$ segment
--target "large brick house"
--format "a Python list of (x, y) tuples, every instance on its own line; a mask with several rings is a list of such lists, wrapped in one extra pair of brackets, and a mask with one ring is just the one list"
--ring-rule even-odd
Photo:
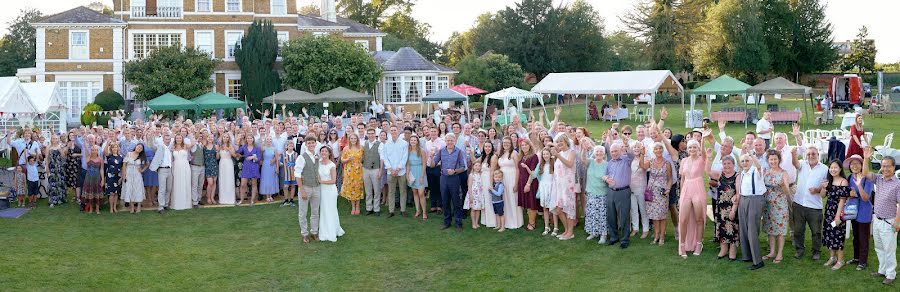
[(240, 96), (241, 78), (239, 69), (233, 58), (235, 46), (253, 20), (272, 20), (280, 41), (297, 38), (304, 34), (336, 34), (356, 43), (373, 54), (382, 50), (382, 39), (385, 34), (368, 26), (336, 16), (334, 0), (322, 0), (322, 17), (297, 14), (296, 0), (114, 0), (113, 17), (105, 15), (84, 7), (79, 7), (46, 17), (31, 24), (36, 28), (36, 67), (19, 69), (17, 76), (24, 82), (56, 81), (59, 88), (60, 98), (68, 106), (70, 121), (75, 121), (84, 105), (92, 101), (95, 95), (105, 89), (115, 90), (130, 100), (133, 96), (130, 85), (123, 79), (123, 66), (125, 62), (142, 58), (155, 48), (177, 44), (206, 51), (213, 57), (223, 61), (210, 78), (215, 81), (215, 91), (234, 97)]

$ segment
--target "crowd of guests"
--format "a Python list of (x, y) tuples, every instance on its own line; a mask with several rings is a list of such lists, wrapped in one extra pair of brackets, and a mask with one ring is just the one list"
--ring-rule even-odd
[[(829, 255), (825, 265), (835, 270), (852, 263), (859, 270), (867, 269), (869, 236), (874, 236), (879, 265), (877, 273), (888, 285), (895, 278), (900, 182), (894, 175), (895, 160), (885, 156), (879, 173), (870, 173), (867, 163), (872, 155), (859, 119), (844, 160), (822, 160), (816, 146), (806, 145), (796, 123), (791, 133), (777, 133), (765, 117), (755, 131), (749, 131), (737, 141), (725, 133), (722, 121), (716, 136), (709, 124), (681, 135), (664, 126), (667, 113), (663, 108), (658, 119), (635, 126), (615, 124), (597, 135), (559, 120), (562, 109), (556, 107), (552, 122), (541, 112), (522, 123), (516, 114), (507, 125), (497, 125), (495, 116), (468, 122), (458, 113), (420, 118), (408, 113), (381, 113), (375, 118), (351, 115), (311, 117), (284, 112), (270, 119), (268, 110), (252, 121), (240, 111), (234, 121), (215, 119), (162, 121), (159, 116), (111, 127), (82, 127), (40, 142), (34, 138), (43, 136), (28, 129), (9, 134), (4, 142), (16, 153), (16, 187), (34, 208), (39, 166), (48, 174), (50, 207), (65, 203), (70, 189), (83, 212), (99, 214), (102, 206), (117, 214), (120, 198), (130, 213), (140, 213), (143, 206), (155, 207), (159, 213), (219, 204), (239, 205), (283, 198), (281, 206), (299, 206), (300, 231), (304, 242), (319, 240), (336, 241), (343, 233), (338, 215), (338, 196), (349, 201), (349, 216), (393, 216), (427, 219), (430, 213), (443, 215), (443, 228), (461, 231), (467, 215), (473, 228), (536, 230), (542, 221), (543, 235), (569, 241), (575, 237), (576, 226), (582, 223), (588, 239), (628, 249), (632, 237), (650, 238), (650, 244), (664, 246), (669, 219), (673, 224), (678, 257), (702, 254), (708, 202), (711, 197), (715, 229), (712, 240), (719, 245), (719, 258), (752, 262), (751, 271), (784, 260), (784, 242), (790, 230), (796, 260), (806, 257), (805, 233), (811, 230), (811, 259), (820, 260), (823, 241)], [(853, 226), (853, 257), (844, 257), (846, 223)], [(760, 229), (767, 235), (768, 251), (760, 248)], [(788, 134), (794, 137), (795, 145), (789, 145)]]

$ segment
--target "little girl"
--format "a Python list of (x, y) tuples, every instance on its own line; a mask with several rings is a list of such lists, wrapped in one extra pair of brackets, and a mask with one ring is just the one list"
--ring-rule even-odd
[(295, 162), (298, 157), (295, 151), (295, 143), (285, 143), (285, 151), (281, 156), (279, 163), (282, 169), (280, 170), (284, 173), (283, 190), (286, 196), (281, 206), (295, 206), (294, 200), (294, 196), (296, 192), (297, 183), (294, 171)]
[(501, 232), (505, 231), (504, 204), (503, 196), (505, 188), (503, 181), (503, 174), (500, 170), (496, 170), (493, 174), (493, 180), (494, 182), (493, 187), (490, 191), (492, 198), (492, 203), (493, 209), (496, 215), (496, 220), (498, 228), (499, 226), (498, 232)]
[(468, 184), (469, 188), (465, 198), (465, 202), (463, 208), (466, 209), (471, 210), (472, 228), (477, 230), (480, 226), (479, 221), (480, 212), (483, 208), (482, 203), (483, 189), (481, 171), (482, 173), (482, 163), (479, 161), (475, 161), (471, 172), (468, 179)]
[(553, 180), (553, 171), (555, 160), (549, 148), (545, 148), (541, 153), (539, 163), (534, 174), (539, 180), (539, 185), (537, 193), (537, 196), (543, 208), (543, 212), (545, 227), (544, 231), (541, 235), (547, 235), (550, 231), (550, 218), (552, 218), (553, 228), (552, 236), (556, 236), (558, 231), (558, 216), (549, 211), (557, 208), (554, 204), (555, 200), (552, 190)]
[(28, 195), (27, 186), (27, 180), (24, 166), (18, 165), (16, 168), (14, 180), (14, 188), (11, 190), (17, 199), (18, 203), (18, 207), (25, 207), (25, 200)]

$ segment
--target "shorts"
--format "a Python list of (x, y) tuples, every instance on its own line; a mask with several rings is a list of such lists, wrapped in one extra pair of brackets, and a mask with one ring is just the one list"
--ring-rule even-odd
[(504, 202), (502, 201), (498, 202), (496, 202), (492, 203), (493, 208), (495, 215), (500, 216), (504, 216)]
[(284, 185), (282, 186), (292, 186), (297, 185), (297, 181), (295, 180), (284, 180), (282, 184)]
[(27, 181), (27, 192), (29, 196), (35, 196), (39, 195), (39, 191), (40, 183), (39, 181)]

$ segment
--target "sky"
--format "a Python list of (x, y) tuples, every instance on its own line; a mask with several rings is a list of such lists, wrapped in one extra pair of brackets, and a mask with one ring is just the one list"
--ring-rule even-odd
[[(900, 0), (824, 0), (827, 5), (826, 16), (833, 26), (835, 42), (853, 39), (863, 25), (867, 26), (870, 38), (874, 39), (878, 50), (876, 61), (883, 63), (900, 62), (900, 34), (895, 31), (896, 12), (900, 10)], [(413, 10), (414, 17), (431, 25), (432, 31), (431, 40), (443, 42), (455, 31), (465, 31), (472, 27), (478, 15), (488, 12), (494, 12), (515, 4), (518, 0), (417, 0)], [(5, 8), (0, 10), (0, 32), (5, 34), (8, 23), (16, 17), (22, 8), (37, 8), (45, 14), (52, 14), (73, 8), (77, 5), (84, 5), (97, 0), (41, 0), (21, 1), (11, 0), (4, 3)], [(641, 0), (586, 0), (599, 12), (605, 23), (607, 31), (611, 32), (623, 29), (619, 16), (623, 15)], [(297, 0), (298, 7), (313, 4), (318, 5), (321, 0)], [(570, 3), (575, 0), (553, 0), (556, 5)], [(101, 0), (111, 6), (113, 0)]]

